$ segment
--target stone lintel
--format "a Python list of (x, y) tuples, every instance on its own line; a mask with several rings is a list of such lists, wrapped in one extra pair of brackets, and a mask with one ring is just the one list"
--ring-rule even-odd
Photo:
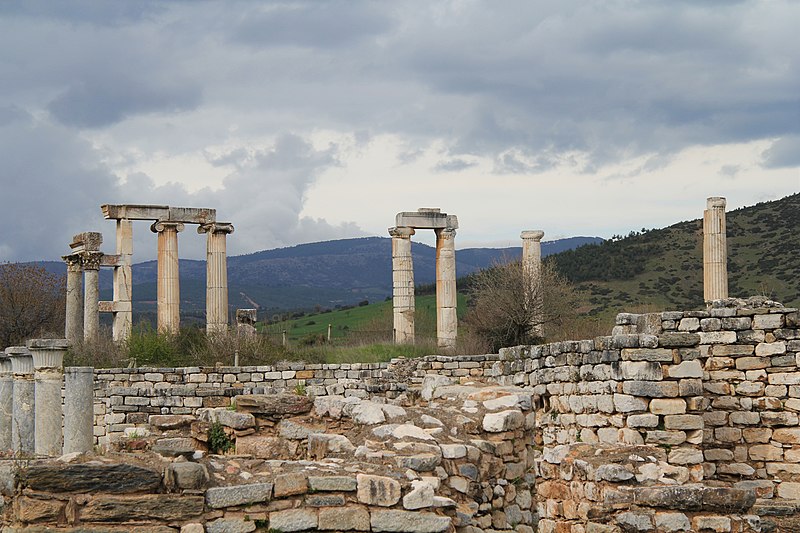
[(104, 313), (131, 312), (132, 310), (132, 305), (130, 301), (102, 301), (98, 302), (99, 312)]
[(415, 212), (401, 212), (396, 215), (396, 227), (407, 227), (421, 229), (458, 229), (458, 221), (456, 216), (443, 213), (438, 208), (422, 208)]
[(118, 254), (104, 254), (100, 260), (100, 267), (115, 267), (123, 264), (121, 261), (121, 256)]
[(203, 224), (211, 223), (216, 221), (216, 210), (209, 208), (193, 208), (173, 207), (162, 205), (137, 205), (133, 204), (119, 205), (103, 204), (101, 208), (105, 219), (117, 219), (164, 221)]
[(102, 234), (98, 232), (83, 232), (73, 236), (73, 240), (69, 245), (73, 254), (89, 251), (99, 251), (103, 241)]

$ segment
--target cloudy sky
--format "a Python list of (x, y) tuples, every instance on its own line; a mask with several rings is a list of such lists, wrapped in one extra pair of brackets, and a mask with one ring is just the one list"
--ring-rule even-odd
[[(71, 235), (84, 230), (104, 231), (107, 251), (113, 252), (113, 225), (101, 218), (102, 203), (149, 203), (217, 208), (219, 220), (232, 221), (237, 230), (229, 239), (229, 253), (235, 254), (341, 237), (385, 235), (397, 212), (435, 206), (460, 218), (457, 246), (516, 245), (521, 229), (543, 228), (549, 238), (577, 235), (609, 236), (700, 217), (708, 195), (726, 196), (731, 209), (800, 192), (800, 2), (790, 1), (429, 1), (274, 1), (0, 1), (0, 188), (0, 260), (56, 259), (67, 251)], [(136, 223), (135, 260), (153, 258), (156, 240), (145, 223)], [(203, 257), (204, 239), (188, 226), (180, 241), (182, 257)], [(419, 232), (419, 241), (432, 242), (431, 232)]]

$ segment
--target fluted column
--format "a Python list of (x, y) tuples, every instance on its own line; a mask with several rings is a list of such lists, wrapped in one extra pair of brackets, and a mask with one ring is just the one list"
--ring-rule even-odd
[(77, 342), (83, 338), (83, 321), (84, 317), (83, 298), (83, 274), (81, 256), (76, 254), (61, 257), (66, 262), (67, 268), (66, 306), (65, 325), (65, 337), (72, 342)]
[(703, 235), (704, 298), (706, 302), (728, 297), (727, 256), (726, 229), (726, 217), (725, 213), (726, 199), (722, 197), (708, 197), (707, 202), (707, 208), (704, 212)]
[(151, 226), (151, 230), (158, 234), (157, 311), (158, 331), (172, 333), (178, 333), (180, 322), (179, 260), (178, 253), (178, 233), (184, 229), (184, 225), (180, 223), (158, 221)]
[(526, 295), (525, 299), (533, 308), (531, 316), (531, 329), (534, 334), (541, 337), (543, 333), (543, 310), (541, 270), (541, 240), (545, 233), (540, 230), (530, 230), (521, 232), (522, 246), (522, 264)]
[(132, 221), (128, 219), (119, 219), (116, 223), (116, 253), (118, 257), (118, 262), (114, 269), (113, 288), (114, 312), (112, 329), (114, 341), (123, 341), (129, 337), (132, 329), (132, 262), (133, 248)]
[(10, 359), (4, 352), (0, 352), (0, 454), (12, 450), (12, 433), (13, 399), (13, 381), (12, 364)]
[(31, 354), (25, 346), (13, 346), (6, 348), (5, 353), (11, 358), (13, 381), (12, 400), (13, 404), (12, 415), (12, 439), (11, 446), (14, 453), (21, 455), (32, 455), (35, 450), (35, 388), (33, 376), (33, 366)]
[(411, 236), (415, 234), (415, 229), (407, 227), (396, 227), (388, 229), (392, 239), (392, 266), (393, 288), (393, 335), (395, 344), (413, 344), (415, 340), (415, 294), (413, 264), (411, 245)]
[(100, 262), (103, 254), (100, 252), (82, 252), (82, 261), (84, 273), (84, 340), (89, 341), (97, 341), (99, 334), (100, 321), (99, 308), (99, 276)]
[(86, 453), (92, 450), (94, 442), (93, 428), (94, 424), (93, 391), (94, 384), (93, 379), (93, 367), (69, 367), (65, 369), (64, 404), (64, 431), (63, 453), (66, 454), (76, 452)]
[(62, 412), (61, 393), (63, 381), (63, 358), (69, 344), (66, 339), (32, 339), (27, 342), (27, 347), (31, 353), (34, 372), (35, 390), (35, 453), (40, 456), (60, 456), (62, 451)]
[(207, 267), (206, 318), (207, 322), (206, 329), (208, 333), (226, 332), (228, 324), (228, 293), (227, 272), (226, 237), (235, 230), (231, 223), (211, 223), (198, 226), (198, 233), (207, 233)]
[(454, 240), (456, 233), (455, 229), (436, 229), (436, 271), (437, 277), (436, 288), (437, 310), (437, 343), (440, 351), (445, 354), (455, 353), (457, 332), (457, 298), (455, 252)]

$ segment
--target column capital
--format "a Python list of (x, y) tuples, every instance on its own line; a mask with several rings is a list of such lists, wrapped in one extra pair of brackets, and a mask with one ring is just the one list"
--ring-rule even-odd
[(198, 234), (212, 233), (215, 234), (230, 234), (234, 232), (234, 227), (232, 223), (224, 222), (214, 222), (212, 223), (202, 224), (198, 226), (197, 230)]
[(521, 233), (520, 237), (524, 240), (532, 240), (538, 243), (542, 239), (545, 233), (541, 230), (526, 230)]
[(441, 229), (436, 229), (434, 230), (436, 234), (437, 238), (446, 239), (454, 239), (457, 233), (455, 228), (443, 228)]
[(415, 234), (414, 228), (401, 226), (388, 228), (389, 235), (394, 238), (410, 239), (411, 236)]
[(86, 251), (81, 253), (81, 262), (83, 270), (99, 270), (103, 255), (105, 255), (101, 252), (95, 251)]
[(62, 256), (62, 260), (64, 260), (67, 266), (67, 270), (70, 272), (80, 272), (82, 269), (82, 259), (80, 254), (71, 254), (69, 255)]
[(707, 209), (724, 208), (726, 207), (726, 197), (707, 197)]
[(185, 226), (182, 222), (164, 221), (157, 221), (152, 224), (150, 229), (154, 233), (160, 233), (169, 230), (173, 230), (177, 232), (180, 232), (184, 230)]

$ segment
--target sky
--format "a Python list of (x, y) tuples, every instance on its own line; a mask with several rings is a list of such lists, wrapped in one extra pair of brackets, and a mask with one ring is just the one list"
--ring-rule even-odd
[[(100, 204), (121, 203), (217, 208), (217, 220), (232, 222), (237, 230), (227, 238), (230, 255), (324, 240), (387, 234), (397, 212), (433, 206), (460, 218), (456, 246), (516, 246), (522, 229), (544, 229), (545, 240), (582, 235), (605, 237), (701, 217), (707, 196), (725, 196), (730, 210), (800, 192), (800, 1), (544, 1), (245, 1), (5, 0), (0, 4), (0, 261), (58, 260), (76, 232), (103, 231), (105, 252), (114, 253), (113, 223), (102, 218)], [(154, 258), (157, 243), (146, 222), (135, 223), (134, 261)], [(205, 238), (189, 225), (179, 238), (181, 258), (204, 258)], [(433, 232), (420, 230), (413, 239), (432, 244)]]

